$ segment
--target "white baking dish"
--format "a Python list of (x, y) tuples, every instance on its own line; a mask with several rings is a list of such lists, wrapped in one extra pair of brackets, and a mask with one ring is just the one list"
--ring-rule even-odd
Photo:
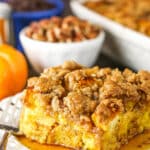
[(72, 10), (74, 14), (83, 19), (87, 19), (87, 20), (100, 25), (101, 26), (106, 30), (106, 39), (104, 48), (103, 52), (110, 56), (114, 59), (136, 70), (143, 69), (150, 70), (150, 39), (149, 37), (125, 27), (120, 24), (113, 21), (101, 15), (96, 13), (81, 4), (85, 1), (83, 0), (71, 0), (70, 4)]

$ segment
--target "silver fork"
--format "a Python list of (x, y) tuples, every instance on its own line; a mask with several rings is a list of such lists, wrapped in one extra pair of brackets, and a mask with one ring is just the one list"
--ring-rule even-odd
[(21, 100), (20, 101), (22, 93), (20, 93), (14, 96), (10, 97), (9, 97), (5, 99), (0, 102), (0, 150), (3, 150), (7, 140), (9, 133), (9, 132), (14, 131), (12, 132), (16, 132), (18, 131), (18, 127), (19, 119), (21, 108), (22, 107)]

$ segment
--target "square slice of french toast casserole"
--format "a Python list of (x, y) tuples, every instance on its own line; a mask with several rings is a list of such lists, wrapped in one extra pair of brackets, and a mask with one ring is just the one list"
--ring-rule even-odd
[(121, 145), (128, 143), (130, 139), (146, 130), (150, 129), (150, 72), (142, 71), (135, 73), (128, 69), (121, 71), (117, 69), (104, 68), (94, 67), (90, 68), (84, 67), (75, 62), (69, 61), (71, 62), (66, 62), (60, 66), (50, 68), (45, 70), (40, 76), (29, 79), (27, 87), (24, 92), (22, 100), (23, 106), (20, 121), (20, 131), (28, 138), (44, 144), (55, 144), (62, 145), (76, 149), (89, 150), (116, 150), (120, 149)]

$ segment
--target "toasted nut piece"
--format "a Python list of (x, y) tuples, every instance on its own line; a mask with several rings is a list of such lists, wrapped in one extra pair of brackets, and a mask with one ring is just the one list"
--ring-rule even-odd
[(94, 25), (93, 25), (86, 21), (78, 19), (77, 17), (72, 16), (68, 16), (63, 19), (59, 17), (53, 17), (49, 19), (44, 19), (38, 22), (34, 22), (30, 24), (26, 31), (26, 35), (30, 38), (32, 38), (38, 40), (53, 42), (78, 42), (89, 39), (96, 38), (100, 31), (100, 29)]

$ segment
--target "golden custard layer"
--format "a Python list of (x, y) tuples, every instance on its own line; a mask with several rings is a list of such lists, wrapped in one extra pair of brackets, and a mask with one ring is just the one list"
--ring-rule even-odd
[(87, 7), (109, 18), (126, 26), (130, 28), (150, 36), (150, 0), (89, 0), (84, 3), (84, 5)]
[(135, 73), (127, 69), (122, 72), (117, 69), (103, 68), (102, 69), (98, 67), (88, 68), (82, 66), (74, 62), (65, 62), (63, 65), (47, 69), (38, 77), (31, 78), (28, 82), (27, 88), (24, 92), (23, 101), (23, 107), (20, 119), (20, 131), (28, 138), (44, 144), (56, 144), (83, 150), (117, 150), (124, 144), (128, 143), (128, 141), (136, 135), (141, 133), (145, 130), (150, 129), (150, 72), (142, 71)]

